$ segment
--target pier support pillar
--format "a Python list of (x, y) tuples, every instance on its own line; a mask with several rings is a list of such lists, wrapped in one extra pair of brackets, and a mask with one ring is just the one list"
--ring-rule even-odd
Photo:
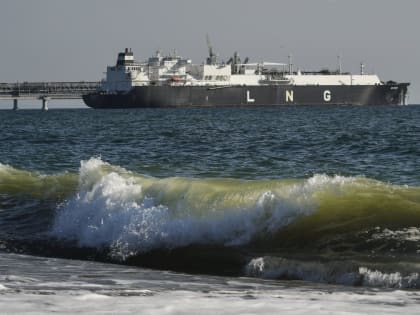
[(48, 97), (44, 97), (40, 98), (42, 99), (42, 110), (44, 111), (48, 111), (48, 101), (51, 99)]
[(16, 99), (13, 99), (13, 110), (18, 110), (19, 109), (18, 106), (18, 99), (14, 98)]

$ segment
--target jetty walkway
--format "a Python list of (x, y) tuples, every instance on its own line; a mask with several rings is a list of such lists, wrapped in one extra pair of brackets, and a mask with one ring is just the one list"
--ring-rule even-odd
[(20, 100), (37, 99), (42, 100), (42, 110), (48, 110), (48, 101), (52, 99), (79, 99), (83, 97), (81, 96), (95, 91), (100, 87), (100, 82), (91, 82), (81, 81), (79, 82), (34, 82), (0, 83), (0, 99), (7, 100), (13, 100), (13, 109), (18, 110), (18, 101)]

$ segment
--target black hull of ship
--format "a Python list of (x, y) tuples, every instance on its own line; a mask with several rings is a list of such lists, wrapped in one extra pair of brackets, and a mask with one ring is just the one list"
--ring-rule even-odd
[(94, 108), (131, 108), (154, 107), (177, 107), (200, 106), (206, 107), (221, 106), (259, 106), (282, 105), (405, 105), (408, 83), (399, 84), (373, 85), (356, 85), (350, 86), (346, 85), (334, 86), (256, 86), (169, 86), (138, 86), (126, 93), (110, 94), (100, 92), (84, 95), (83, 99), (87, 106)]

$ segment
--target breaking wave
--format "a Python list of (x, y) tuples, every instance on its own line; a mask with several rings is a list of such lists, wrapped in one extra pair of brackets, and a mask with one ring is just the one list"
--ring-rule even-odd
[[(311, 281), (371, 286), (418, 287), (417, 266), (407, 270), (398, 265), (393, 270), (363, 263), (371, 260), (385, 262), (400, 256), (418, 261), (420, 250), (420, 188), (394, 185), (360, 177), (331, 176), (319, 174), (306, 179), (256, 180), (183, 178), (179, 177), (157, 178), (139, 174), (105, 162), (98, 157), (81, 162), (79, 173), (42, 174), (17, 169), (0, 163), (0, 243), (14, 239), (30, 241), (38, 232), (48, 241), (42, 243), (40, 253), (50, 246), (49, 253), (56, 251), (59, 246), (51, 250), (52, 242), (63, 242), (77, 247), (101, 251), (114, 261), (144, 265), (145, 260), (152, 267), (166, 260), (178, 260), (178, 266), (197, 265), (197, 256), (208, 268), (228, 270), (228, 265), (218, 265), (217, 259), (233, 258), (223, 261), (235, 261), (235, 268), (251, 276), (298, 279)], [(362, 263), (351, 263), (361, 257)], [(162, 251), (164, 256), (152, 256)], [(31, 250), (37, 247), (31, 242)]]
[(309, 180), (300, 182), (264, 181), (257, 182), (226, 179), (206, 179), (170, 178), (158, 179), (137, 175), (120, 168), (112, 166), (98, 159), (92, 159), (81, 164), (78, 192), (76, 196), (61, 206), (52, 233), (60, 238), (75, 238), (84, 246), (109, 246), (113, 248), (113, 253), (123, 257), (162, 248), (170, 249), (196, 244), (235, 246), (247, 244), (255, 237), (275, 232), (294, 221), (299, 217), (313, 213), (317, 207), (316, 195), (320, 189), (336, 189), (336, 185), (340, 185), (352, 180), (338, 177), (317, 176)]

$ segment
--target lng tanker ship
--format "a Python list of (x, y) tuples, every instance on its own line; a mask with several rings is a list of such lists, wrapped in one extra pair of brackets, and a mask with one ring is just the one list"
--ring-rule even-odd
[(376, 74), (365, 74), (365, 66), (361, 63), (360, 74), (343, 73), (340, 66), (337, 71), (324, 70), (313, 72), (297, 70), (289, 58), (289, 63), (276, 63), (268, 62), (250, 63), (248, 58), (242, 61), (236, 52), (227, 62), (218, 62), (217, 57), (209, 45), (209, 56), (203, 64), (193, 64), (190, 59), (182, 58), (175, 53), (164, 57), (159, 51), (145, 62), (135, 62), (132, 50), (128, 49), (118, 54), (116, 66), (108, 66), (106, 76), (97, 92), (84, 95), (83, 100), (89, 107), (96, 108), (176, 107), (195, 106), (243, 106), (288, 105), (406, 105), (408, 83), (382, 82)]

